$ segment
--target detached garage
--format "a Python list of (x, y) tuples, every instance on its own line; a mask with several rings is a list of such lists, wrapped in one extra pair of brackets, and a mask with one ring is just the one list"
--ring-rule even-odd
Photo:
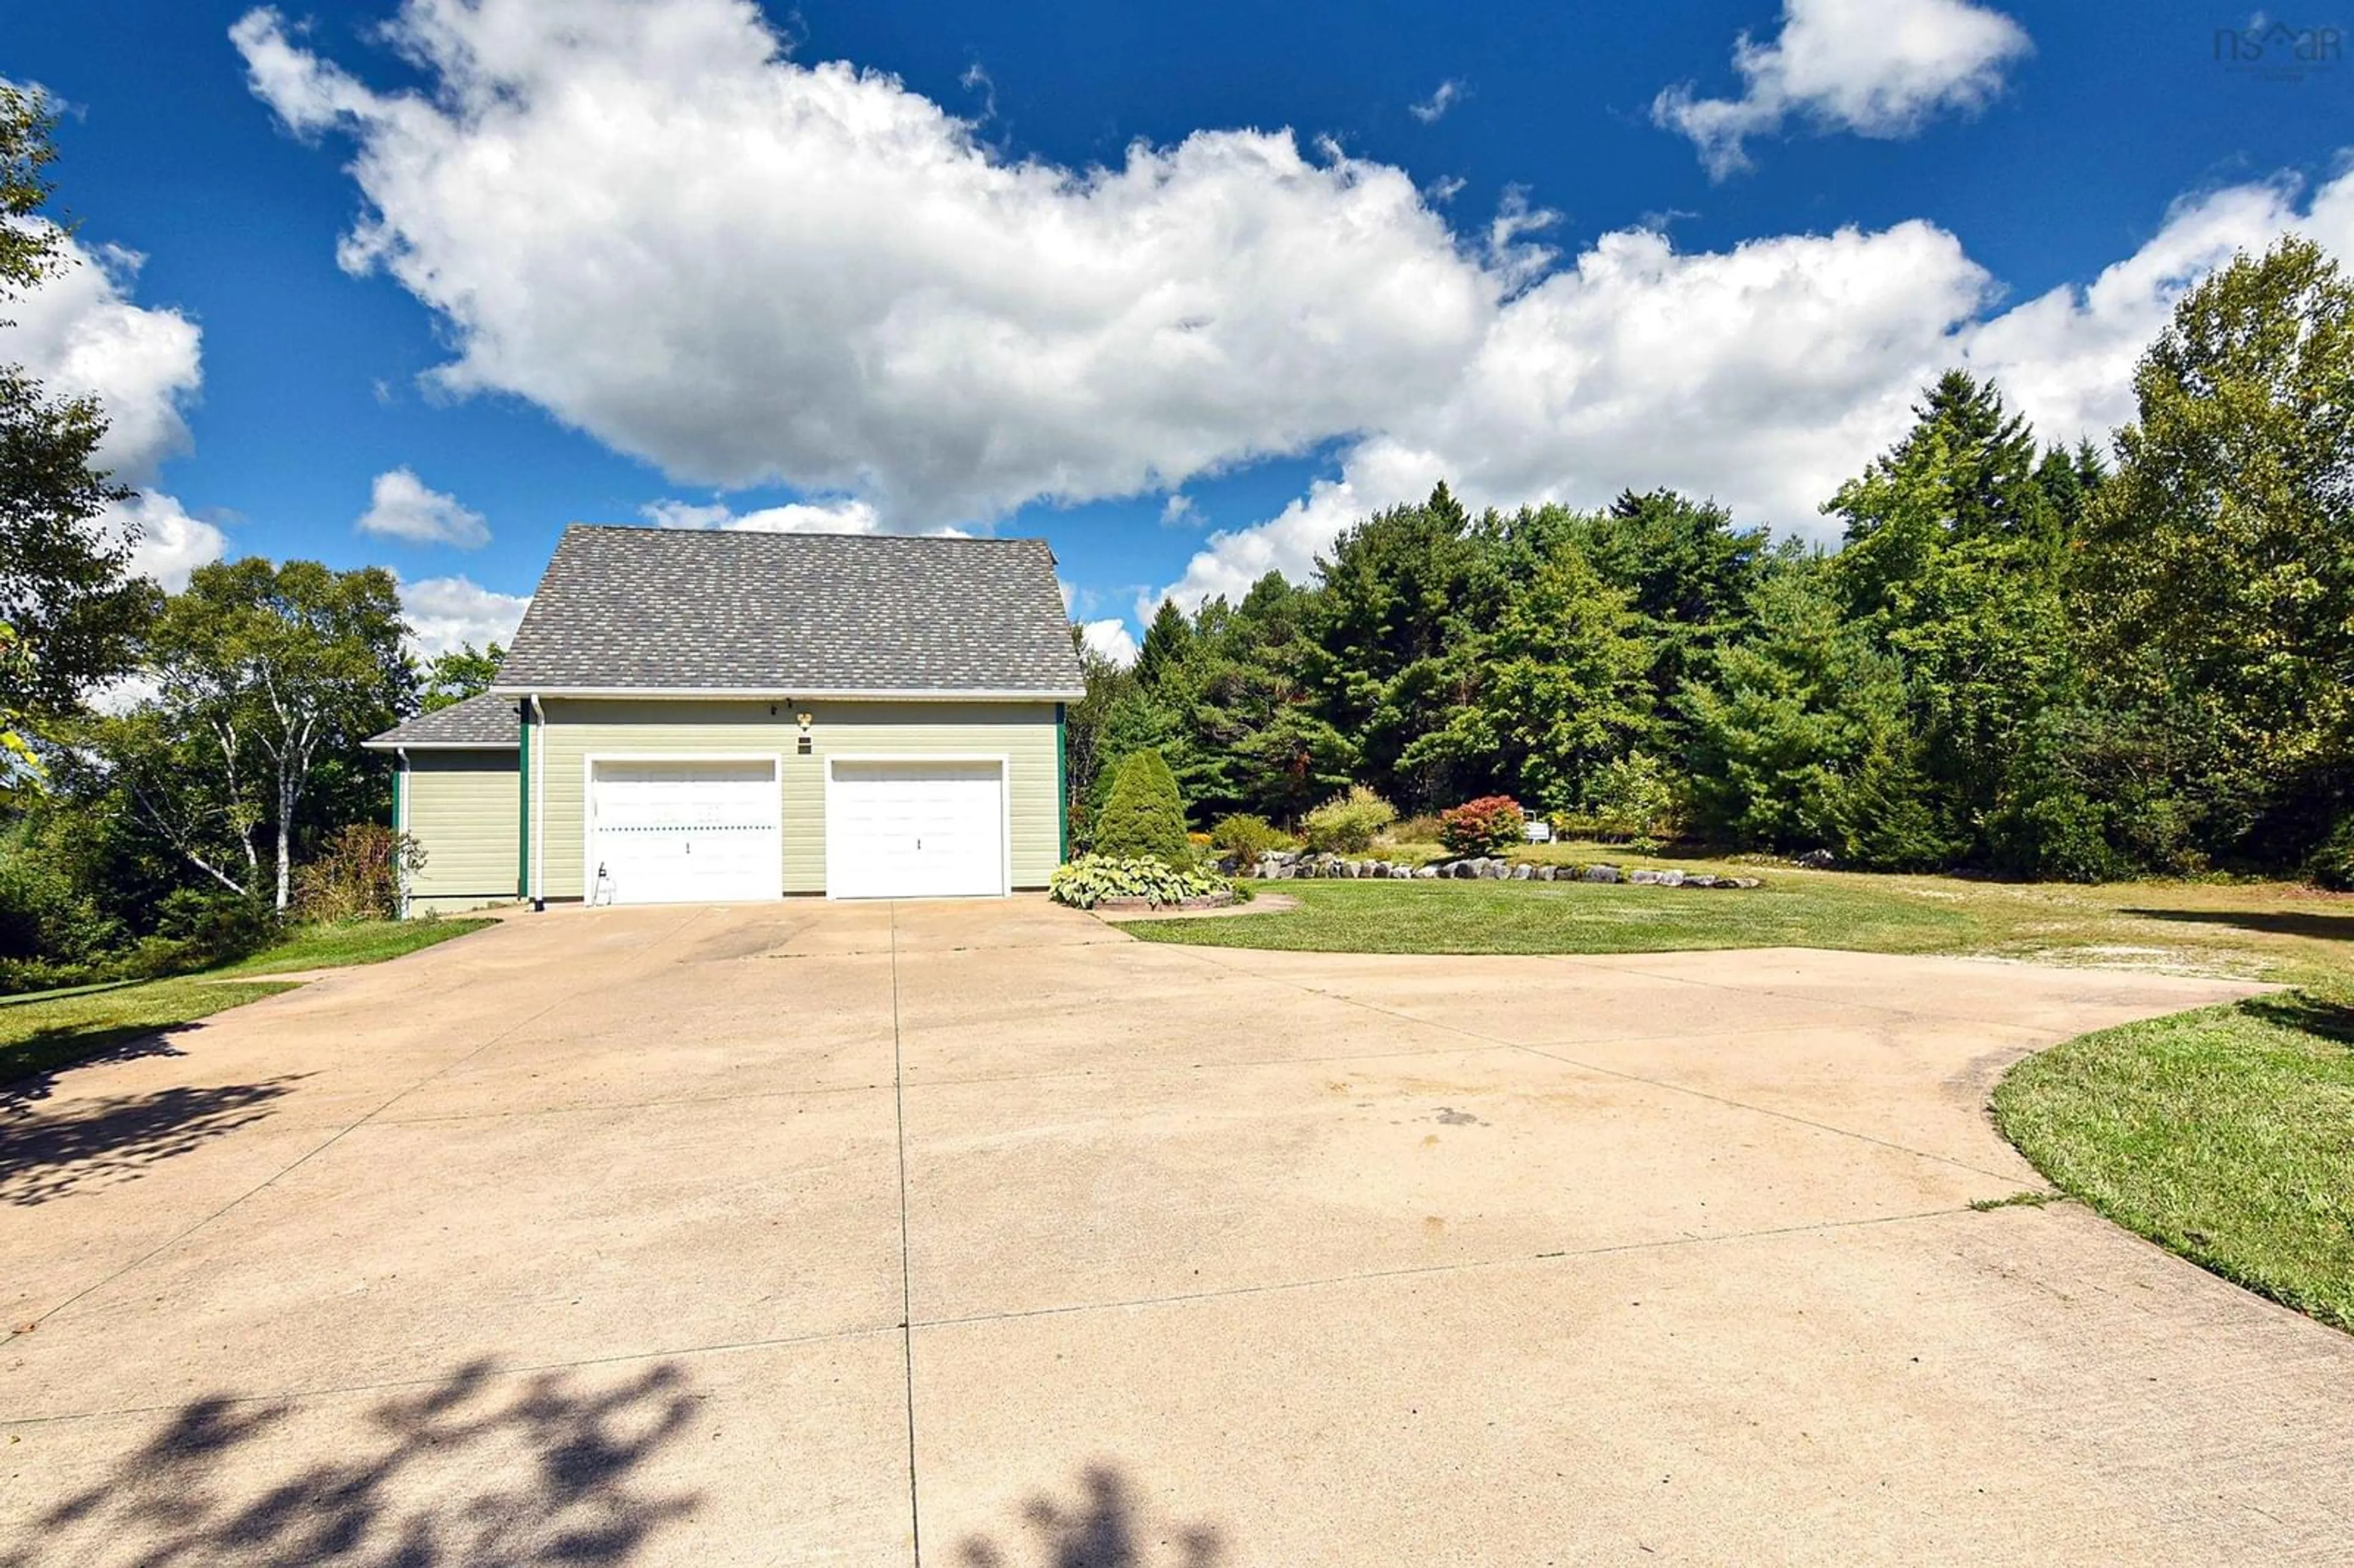
[(410, 880), (411, 905), (448, 907), (514, 898), (603, 903), (741, 902), (805, 894), (846, 898), (988, 896), (1042, 885), (1065, 852), (1062, 706), (1084, 694), (1050, 553), (1042, 541), (716, 533), (576, 525), (561, 542), (491, 693), (409, 722), (368, 743), (398, 758), (400, 825), (424, 847), (426, 866)]

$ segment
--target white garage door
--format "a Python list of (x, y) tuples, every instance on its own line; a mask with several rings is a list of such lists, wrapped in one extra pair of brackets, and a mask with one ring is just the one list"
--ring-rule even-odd
[(779, 897), (782, 885), (779, 790), (772, 760), (599, 761), (591, 766), (588, 838), (591, 901), (620, 903), (735, 902)]
[(857, 761), (832, 760), (827, 792), (827, 872), (829, 895), (841, 898), (918, 897), (1003, 894), (1006, 890), (1002, 765), (996, 762)]

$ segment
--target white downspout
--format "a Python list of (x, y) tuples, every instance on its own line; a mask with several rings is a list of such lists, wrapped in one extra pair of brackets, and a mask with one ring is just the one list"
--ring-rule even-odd
[(538, 765), (533, 775), (534, 800), (532, 816), (532, 901), (535, 912), (544, 912), (546, 906), (544, 852), (545, 841), (545, 787), (547, 760), (545, 714), (538, 695), (535, 694), (527, 698), (534, 715), (533, 728), (540, 736)]

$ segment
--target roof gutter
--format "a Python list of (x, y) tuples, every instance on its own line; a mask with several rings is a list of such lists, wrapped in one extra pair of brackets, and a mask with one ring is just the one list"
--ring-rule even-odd
[(832, 689), (798, 686), (728, 687), (588, 686), (493, 686), (493, 694), (523, 698), (536, 703), (540, 697), (559, 698), (783, 701), (999, 701), (1073, 702), (1085, 698), (1085, 687), (981, 689), (956, 688), (912, 688)]
[(361, 743), (362, 748), (404, 753), (408, 750), (460, 750), (512, 751), (515, 747), (514, 741), (489, 741), (413, 739), (395, 740), (380, 738), (372, 738)]

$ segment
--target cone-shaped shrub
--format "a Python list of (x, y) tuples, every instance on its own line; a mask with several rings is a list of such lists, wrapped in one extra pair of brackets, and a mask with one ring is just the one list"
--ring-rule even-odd
[(1094, 853), (1099, 856), (1151, 858), (1174, 867), (1191, 867), (1195, 858), (1188, 838), (1182, 801), (1175, 778), (1158, 751), (1148, 748), (1130, 755), (1120, 766), (1101, 814), (1095, 824)]

